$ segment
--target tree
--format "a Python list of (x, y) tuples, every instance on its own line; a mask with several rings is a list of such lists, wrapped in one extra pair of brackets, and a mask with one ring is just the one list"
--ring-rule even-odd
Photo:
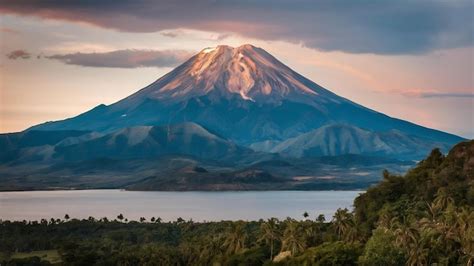
[(347, 235), (347, 234), (354, 225), (353, 219), (352, 218), (352, 214), (350, 213), (349, 212), (347, 208), (341, 209), (339, 208), (333, 216), (332, 225), (336, 234), (338, 235), (339, 239), (344, 239)]
[(293, 220), (288, 220), (283, 234), (282, 245), (282, 251), (290, 251), (293, 256), (304, 250), (305, 246), (305, 243), (303, 237), (304, 234), (300, 225), (297, 221)]
[(346, 266), (357, 265), (357, 260), (361, 253), (361, 245), (352, 243), (347, 243), (340, 241), (335, 242), (326, 242), (321, 245), (309, 249), (303, 253), (300, 257), (296, 258), (294, 265), (314, 265), (318, 266), (337, 265), (342, 265)]
[(326, 220), (324, 214), (319, 214), (316, 219), (316, 222), (320, 223), (324, 223)]
[(411, 225), (404, 223), (400, 223), (402, 224), (398, 224), (398, 228), (395, 229), (395, 242), (399, 247), (403, 249), (407, 255), (407, 264), (412, 266), (427, 265), (427, 261), (428, 253), (429, 249), (426, 244), (428, 242), (424, 235), (422, 235), (418, 229), (419, 226), (416, 224)]
[(247, 237), (247, 233), (245, 229), (245, 225), (243, 221), (232, 222), (231, 224), (226, 235), (226, 237), (223, 246), (228, 254), (234, 254), (239, 252), (245, 248), (245, 242)]
[(67, 214), (65, 214), (64, 218), (67, 222), (70, 218), (71, 217)]
[(303, 214), (303, 216), (305, 219), (309, 217), (308, 211), (307, 213), (306, 210)]
[(466, 265), (474, 265), (474, 210), (467, 207), (462, 207), (459, 212), (456, 213), (455, 222), (455, 235), (454, 239), (461, 245), (460, 252), (462, 253), (462, 257), (467, 263)]
[(279, 240), (280, 236), (280, 234), (278, 225), (278, 221), (276, 218), (272, 218), (267, 221), (268, 222), (263, 222), (260, 227), (260, 236), (259, 241), (263, 241), (268, 245), (270, 245), (270, 260), (273, 260), (274, 250), (274, 246), (275, 242)]
[(303, 228), (304, 232), (305, 246), (315, 246), (319, 244), (322, 240), (321, 228), (319, 224), (308, 221), (306, 223), (302, 223)]
[(405, 254), (402, 249), (395, 245), (395, 236), (392, 231), (388, 230), (385, 228), (377, 228), (373, 233), (372, 237), (366, 243), (363, 255), (359, 259), (359, 264), (368, 266), (375, 265), (383, 265), (392, 266), (403, 265), (406, 260)]
[(449, 196), (449, 193), (448, 193), (446, 188), (444, 187), (441, 188), (440, 187), (436, 193), (435, 198), (433, 202), (434, 206), (441, 210), (446, 209), (449, 204), (453, 204), (454, 202), (453, 198)]
[(217, 235), (219, 236), (215, 236), (208, 238), (210, 239), (205, 239), (204, 243), (201, 250), (200, 249), (199, 258), (200, 262), (205, 265), (211, 265), (212, 263), (212, 259), (217, 256), (223, 253), (222, 246), (223, 248), (223, 242), (222, 235)]
[(117, 220), (118, 218), (121, 222), (124, 218), (123, 214), (119, 214), (117, 217)]

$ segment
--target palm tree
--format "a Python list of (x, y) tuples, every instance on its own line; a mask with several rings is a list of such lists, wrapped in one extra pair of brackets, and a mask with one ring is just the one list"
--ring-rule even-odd
[(228, 254), (234, 254), (239, 252), (245, 248), (245, 243), (247, 236), (244, 223), (241, 221), (236, 221), (238, 222), (233, 222), (230, 227), (225, 240), (223, 246), (226, 250)]
[(435, 198), (433, 202), (433, 204), (435, 204), (437, 208), (442, 209), (446, 209), (447, 206), (454, 203), (454, 200), (450, 197), (449, 196), (446, 188), (442, 187), (443, 188), (438, 189), (437, 194), (436, 192)]
[(279, 240), (278, 239), (280, 238), (280, 234), (278, 226), (278, 221), (276, 218), (272, 218), (267, 221), (268, 222), (263, 222), (260, 227), (261, 237), (257, 240), (259, 241), (263, 241), (268, 245), (270, 245), (270, 260), (273, 260), (274, 246), (274, 242)]
[(305, 246), (302, 229), (299, 223), (293, 220), (289, 220), (283, 234), (282, 247), (282, 251), (290, 251), (292, 255), (294, 255), (304, 250)]
[(393, 229), (399, 222), (398, 217), (392, 217), (391, 214), (383, 212), (384, 213), (381, 213), (377, 222), (377, 227), (381, 227), (384, 231), (387, 231)]
[(467, 261), (467, 265), (473, 265), (474, 259), (474, 212), (472, 209), (463, 207), (460, 211), (456, 213), (455, 223), (454, 227), (456, 228), (455, 232), (455, 240), (460, 243), (461, 247), (460, 251), (461, 251), (463, 258)]
[(332, 225), (334, 229), (336, 234), (338, 235), (339, 239), (343, 239), (348, 232), (350, 228), (354, 227), (352, 216), (349, 212), (347, 208), (341, 209), (339, 208), (334, 215), (332, 221)]
[(318, 225), (316, 223), (316, 225), (311, 222), (310, 223), (304, 224), (304, 235), (306, 246), (316, 246), (322, 237), (321, 235), (321, 231)]
[(308, 212), (305, 211), (303, 214), (304, 219), (305, 218), (308, 218), (309, 216)]
[(395, 241), (398, 246), (406, 250), (410, 249), (410, 244), (412, 240), (413, 236), (412, 228), (411, 228), (405, 223), (397, 223), (397, 224), (392, 227), (394, 227)]
[(428, 238), (424, 237), (417, 228), (420, 227), (418, 224), (414, 224), (411, 226), (405, 223), (401, 223), (396, 225), (397, 227), (394, 232), (396, 237), (395, 241), (398, 246), (405, 250), (406, 254), (408, 254), (407, 265), (414, 266), (428, 265), (428, 258), (429, 248), (426, 248), (429, 244)]
[(203, 246), (201, 250), (200, 251), (199, 257), (200, 263), (196, 263), (198, 264), (202, 263), (204, 265), (211, 265), (214, 258), (223, 253), (222, 247), (223, 245), (223, 239), (222, 235), (217, 235), (205, 240)]
[(434, 202), (433, 202), (430, 204), (426, 203), (428, 209), (427, 213), (430, 218), (433, 223), (440, 215), (443, 208), (441, 207), (439, 203), (437, 204)]
[(429, 249), (426, 248), (421, 238), (416, 238), (414, 239), (413, 240), (413, 244), (410, 248), (408, 252), (408, 257), (407, 264), (411, 266), (419, 266), (428, 265), (428, 260), (427, 260)]
[(316, 219), (316, 223), (317, 222), (321, 224), (325, 222), (326, 220), (324, 214), (319, 214)]

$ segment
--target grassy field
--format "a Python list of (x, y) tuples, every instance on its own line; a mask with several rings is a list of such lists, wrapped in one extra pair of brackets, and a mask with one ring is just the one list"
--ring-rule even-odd
[(16, 252), (9, 255), (2, 253), (0, 253), (0, 260), (9, 258), (10, 259), (19, 259), (33, 257), (38, 257), (42, 260), (48, 261), (53, 264), (60, 263), (61, 261), (60, 255), (58, 254), (57, 250), (41, 250), (43, 251), (22, 252)]

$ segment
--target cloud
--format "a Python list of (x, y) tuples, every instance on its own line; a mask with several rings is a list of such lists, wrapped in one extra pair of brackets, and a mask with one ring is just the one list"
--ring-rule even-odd
[(2, 32), (12, 34), (17, 34), (20, 33), (16, 30), (12, 28), (6, 27), (0, 27), (0, 32)]
[(166, 31), (164, 32), (159, 33), (163, 36), (173, 38), (179, 37), (178, 36), (181, 34), (176, 31)]
[(133, 50), (120, 50), (98, 53), (79, 53), (61, 54), (46, 56), (46, 58), (60, 61), (67, 64), (91, 67), (127, 68), (150, 67), (173, 67), (181, 63), (190, 58), (193, 54), (192, 52), (181, 50), (164, 50), (160, 51), (156, 50)]
[(424, 98), (474, 98), (474, 93), (421, 93), (419, 97)]
[(26, 0), (4, 0), (0, 5), (0, 13), (13, 14), (86, 23), (106, 28), (130, 32), (153, 32), (177, 29), (192, 29), (223, 33), (231, 33), (263, 40), (279, 40), (300, 43), (305, 46), (321, 50), (358, 53), (393, 54), (418, 54), (438, 49), (471, 46), (474, 42), (473, 38), (474, 26), (472, 12), (474, 5), (473, 0), (445, 1), (414, 1), (410, 0), (388, 1), (365, 0), (361, 1), (330, 0), (263, 0), (259, 1), (243, 0), (229, 0), (223, 1), (201, 0), (192, 1), (182, 0), (137, 0), (71, 1), (55, 0), (46, 1)]
[(31, 58), (31, 54), (28, 52), (24, 50), (18, 49), (20, 50), (16, 50), (12, 51), (6, 55), (8, 59), (14, 60), (21, 59), (27, 59)]
[(442, 92), (434, 90), (425, 90), (415, 89), (413, 90), (392, 90), (389, 92), (393, 93), (400, 94), (407, 97), (426, 98), (426, 99), (433, 98), (474, 98), (474, 94), (472, 88), (471, 90), (452, 92)]
[(227, 33), (221, 33), (223, 34), (218, 34), (215, 38), (215, 40), (220, 41), (221, 41), (230, 37), (233, 34)]

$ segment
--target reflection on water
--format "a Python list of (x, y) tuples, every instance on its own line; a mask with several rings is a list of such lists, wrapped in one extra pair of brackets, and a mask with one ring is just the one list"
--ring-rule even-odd
[(337, 208), (351, 208), (354, 198), (364, 191), (256, 191), (234, 192), (153, 192), (110, 190), (79, 190), (77, 191), (40, 191), (18, 192), (0, 192), (0, 220), (38, 220), (42, 218), (63, 218), (66, 213), (72, 218), (86, 218), (90, 216), (97, 218), (106, 217), (110, 219), (115, 219), (117, 215), (121, 213), (130, 220), (137, 220), (141, 217), (149, 218), (154, 217), (160, 217), (165, 221), (174, 220), (179, 217), (189, 220), (199, 221), (238, 220), (254, 220), (276, 217), (282, 219), (289, 217), (300, 219), (305, 211), (309, 213), (311, 219), (323, 213), (329, 220)]

